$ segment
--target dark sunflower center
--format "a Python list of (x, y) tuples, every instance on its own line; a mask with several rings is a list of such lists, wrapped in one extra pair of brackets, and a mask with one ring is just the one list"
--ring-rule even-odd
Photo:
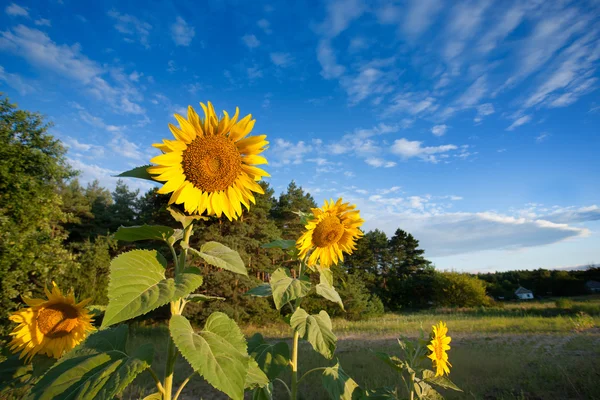
[(318, 247), (326, 247), (338, 242), (342, 236), (344, 232), (344, 226), (337, 217), (333, 216), (328, 216), (318, 223), (313, 233), (313, 240), (314, 244)]
[(235, 181), (239, 175), (241, 170), (241, 156), (235, 144), (225, 136), (210, 136), (206, 137), (198, 137), (188, 145), (187, 149), (183, 151), (183, 158), (182, 165), (186, 179), (192, 183), (195, 187), (206, 192), (214, 192), (224, 190), (231, 186)]
[(38, 329), (46, 336), (52, 338), (59, 338), (68, 335), (78, 324), (79, 311), (72, 305), (61, 303), (42, 308), (38, 313), (37, 320)]

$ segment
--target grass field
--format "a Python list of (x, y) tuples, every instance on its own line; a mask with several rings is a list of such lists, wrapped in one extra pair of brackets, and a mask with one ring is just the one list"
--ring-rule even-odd
[[(554, 301), (538, 301), (527, 303), (510, 303), (501, 308), (485, 309), (444, 309), (417, 313), (391, 314), (365, 321), (350, 322), (340, 319), (334, 321), (334, 331), (338, 337), (338, 348), (336, 354), (345, 370), (362, 386), (371, 388), (397, 384), (391, 370), (374, 356), (372, 350), (398, 353), (397, 336), (413, 338), (417, 336), (421, 327), (428, 331), (439, 319), (447, 322), (453, 346), (448, 355), (453, 366), (450, 378), (463, 389), (463, 393), (447, 392), (447, 399), (600, 399), (600, 296), (574, 298), (567, 308), (557, 308)], [(164, 363), (167, 331), (161, 328), (137, 327), (132, 334), (134, 342), (153, 342), (158, 355), (154, 363), (158, 366)], [(196, 375), (186, 387), (184, 399), (223, 399), (227, 398), (213, 390)], [(249, 336), (258, 332), (273, 340), (289, 340), (289, 327), (282, 322), (265, 327), (247, 326), (242, 330)], [(324, 359), (313, 351), (309, 344), (301, 342), (300, 373), (318, 366), (334, 365), (334, 361)], [(313, 374), (303, 382), (301, 398), (307, 400), (328, 398), (321, 387), (319, 374)], [(152, 380), (142, 375), (125, 393), (124, 398), (136, 399), (152, 392)], [(183, 360), (178, 360), (176, 376), (181, 381), (192, 372)], [(275, 399), (286, 399), (285, 390), (275, 385)]]

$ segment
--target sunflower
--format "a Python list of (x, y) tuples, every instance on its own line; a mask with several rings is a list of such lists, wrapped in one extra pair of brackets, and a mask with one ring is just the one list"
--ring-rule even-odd
[[(343, 252), (350, 254), (356, 249), (355, 241), (364, 235), (358, 228), (365, 222), (360, 218), (359, 210), (354, 210), (356, 206), (344, 203), (340, 197), (336, 202), (325, 200), (323, 208), (312, 208), (313, 219), (305, 226), (306, 230), (298, 240), (296, 245), (300, 252), (299, 255), (302, 260), (308, 256), (307, 265), (312, 268), (320, 260), (320, 269), (328, 269), (331, 265), (343, 260)], [(308, 255), (312, 249), (312, 254)]]
[(225, 110), (219, 120), (212, 105), (209, 101), (207, 106), (200, 102), (206, 116), (202, 120), (190, 105), (188, 109), (187, 119), (178, 114), (174, 115), (179, 123), (179, 128), (169, 123), (169, 127), (176, 140), (166, 140), (153, 146), (161, 150), (162, 154), (151, 159), (151, 163), (158, 164), (147, 169), (154, 179), (165, 183), (157, 192), (161, 194), (172, 193), (168, 204), (183, 204), (185, 212), (220, 216), (224, 214), (229, 220), (236, 219), (242, 214), (242, 205), (249, 209), (250, 202), (256, 204), (253, 192), (264, 194), (263, 188), (256, 182), (271, 175), (254, 165), (267, 164), (267, 160), (258, 154), (264, 151), (268, 143), (265, 135), (247, 137), (255, 123), (250, 114), (238, 121), (239, 108), (231, 119)]
[(450, 349), (449, 343), (451, 342), (451, 337), (445, 335), (448, 331), (446, 324), (440, 321), (438, 325), (433, 326), (433, 337), (430, 343), (427, 347), (432, 353), (428, 356), (432, 361), (433, 365), (436, 369), (436, 376), (443, 376), (444, 373), (449, 374), (451, 365), (448, 360), (448, 354), (445, 352)]
[(33, 356), (39, 353), (48, 355), (57, 359), (83, 341), (89, 333), (95, 330), (91, 323), (92, 318), (84, 307), (92, 299), (86, 299), (77, 304), (71, 291), (64, 297), (57, 285), (53, 282), (52, 292), (45, 288), (45, 292), (48, 300), (23, 297), (29, 307), (15, 312), (10, 316), (10, 320), (19, 324), (10, 335), (14, 337), (9, 344), (10, 350), (14, 353), (21, 351), (20, 358), (26, 357), (26, 362), (30, 361)]

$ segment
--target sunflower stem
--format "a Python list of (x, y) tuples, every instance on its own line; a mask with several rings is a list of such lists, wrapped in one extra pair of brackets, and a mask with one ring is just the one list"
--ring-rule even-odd
[(291, 393), (291, 400), (297, 400), (298, 380), (298, 350), (299, 334), (296, 330), (294, 333), (293, 344), (291, 365), (292, 367)]
[[(175, 364), (177, 356), (177, 349), (171, 337), (169, 335), (168, 342), (168, 347), (164, 381), (164, 391), (163, 400), (172, 400), (173, 384)], [(189, 240), (192, 232), (193, 224), (192, 222), (185, 228), (183, 240), (184, 245), (178, 260), (175, 256), (175, 277), (185, 269), (189, 244)], [(186, 303), (182, 298), (171, 302), (171, 315), (182, 315)], [(177, 398), (185, 385), (182, 385), (178, 391), (175, 398)]]

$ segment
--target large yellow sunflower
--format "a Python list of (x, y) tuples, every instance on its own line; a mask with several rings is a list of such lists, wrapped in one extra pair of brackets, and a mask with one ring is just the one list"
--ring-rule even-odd
[(305, 260), (308, 255), (307, 265), (313, 268), (319, 261), (320, 269), (328, 269), (331, 265), (343, 260), (343, 252), (350, 254), (355, 250), (355, 241), (363, 235), (359, 228), (365, 222), (360, 218), (359, 210), (354, 210), (356, 206), (344, 203), (340, 197), (337, 202), (325, 200), (323, 208), (312, 208), (313, 219), (305, 226), (306, 230), (298, 240), (296, 245), (300, 252), (299, 257)]
[(430, 343), (427, 347), (432, 353), (428, 356), (432, 361), (433, 365), (436, 369), (436, 376), (443, 376), (444, 373), (449, 374), (451, 365), (448, 360), (448, 354), (445, 352), (450, 349), (449, 343), (451, 342), (451, 337), (447, 336), (446, 335), (448, 331), (446, 324), (440, 321), (438, 325), (433, 326), (433, 337)]
[(58, 358), (84, 340), (89, 333), (95, 330), (91, 323), (92, 318), (84, 307), (92, 299), (86, 299), (77, 304), (71, 291), (65, 297), (53, 281), (53, 287), (51, 292), (45, 287), (46, 299), (23, 298), (29, 307), (15, 312), (10, 316), (10, 320), (19, 324), (10, 335), (14, 337), (9, 344), (10, 350), (14, 353), (21, 352), (20, 358), (26, 357), (27, 363), (36, 354), (45, 354), (51, 357)]
[(239, 108), (231, 119), (225, 110), (220, 120), (216, 115), (212, 105), (209, 101), (207, 106), (200, 102), (206, 116), (202, 120), (190, 105), (187, 118), (174, 114), (180, 126), (168, 125), (175, 139), (152, 145), (165, 153), (152, 158), (151, 163), (158, 164), (147, 169), (154, 179), (165, 183), (157, 192), (163, 194), (172, 193), (169, 203), (183, 204), (186, 212), (220, 216), (224, 214), (229, 220), (236, 219), (242, 214), (242, 204), (249, 210), (249, 202), (255, 203), (253, 192), (264, 194), (262, 187), (256, 182), (271, 175), (254, 165), (267, 164), (267, 160), (259, 154), (267, 147), (266, 135), (247, 137), (255, 123), (250, 114), (238, 121)]

